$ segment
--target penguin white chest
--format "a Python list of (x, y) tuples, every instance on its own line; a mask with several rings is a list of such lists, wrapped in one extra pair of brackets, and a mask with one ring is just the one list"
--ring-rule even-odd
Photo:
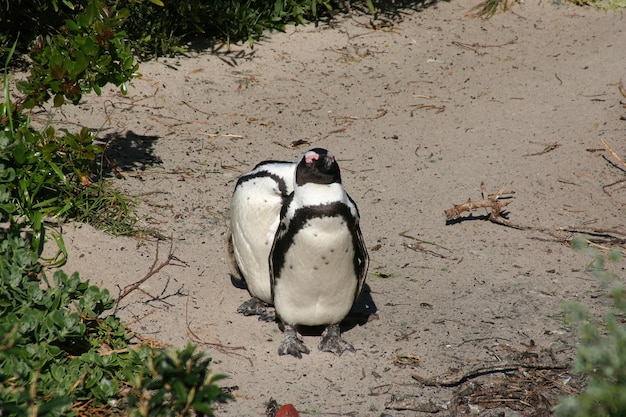
[(284, 263), (274, 283), (274, 303), (278, 314), (284, 322), (291, 324), (308, 325), (318, 325), (339, 323), (349, 312), (355, 300), (358, 283), (354, 263), (355, 252), (353, 236), (342, 216), (320, 217), (309, 219), (295, 235), (284, 256)]

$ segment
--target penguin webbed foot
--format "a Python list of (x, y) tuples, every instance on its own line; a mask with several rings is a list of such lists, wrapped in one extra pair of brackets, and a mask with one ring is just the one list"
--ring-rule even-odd
[(275, 316), (275, 312), (273, 310), (267, 311), (271, 307), (266, 303), (258, 299), (253, 297), (243, 303), (237, 308), (237, 312), (246, 316), (258, 315), (260, 321), (274, 321)]
[(303, 354), (309, 354), (310, 352), (308, 348), (304, 345), (303, 341), (299, 338), (295, 328), (291, 326), (285, 325), (284, 338), (280, 345), (278, 349), (278, 354), (281, 356), (289, 354), (301, 360)]
[(356, 349), (348, 342), (342, 339), (340, 333), (340, 329), (339, 324), (332, 324), (327, 327), (322, 334), (322, 338), (318, 346), (321, 351), (331, 352), (339, 356), (345, 351), (356, 352)]
[(268, 305), (266, 305), (266, 307), (262, 313), (260, 314), (258, 319), (259, 321), (268, 322), (275, 322), (276, 320), (276, 315), (275, 310)]

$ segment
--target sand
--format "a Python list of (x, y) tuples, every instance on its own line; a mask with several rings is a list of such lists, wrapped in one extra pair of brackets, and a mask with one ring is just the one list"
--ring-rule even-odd
[[(313, 415), (392, 416), (450, 415), (473, 410), (480, 415), (534, 415), (522, 402), (538, 405), (537, 396), (509, 402), (479, 402), (477, 391), (505, 382), (508, 387), (526, 376), (535, 389), (544, 383), (545, 410), (556, 403), (559, 385), (575, 383), (566, 370), (515, 368), (520, 364), (553, 367), (572, 364), (577, 341), (575, 328), (565, 324), (562, 303), (579, 300), (598, 318), (610, 303), (599, 281), (584, 270), (594, 258), (565, 244), (576, 233), (545, 233), (559, 227), (618, 229), (626, 224), (626, 191), (623, 171), (609, 163), (602, 139), (622, 157), (626, 155), (624, 108), (618, 85), (626, 76), (626, 26), (623, 12), (605, 12), (560, 2), (526, 1), (486, 21), (467, 16), (475, 1), (434, 2), (421, 9), (391, 9), (393, 25), (358, 14), (337, 16), (331, 23), (286, 28), (286, 33), (271, 33), (251, 46), (212, 44), (183, 56), (144, 63), (127, 96), (110, 89), (101, 96), (87, 96), (81, 105), (50, 116), (59, 122), (90, 126), (108, 146), (107, 155), (115, 163), (119, 178), (109, 171), (114, 187), (136, 199), (143, 226), (159, 230), (168, 240), (158, 243), (158, 264), (166, 259), (171, 245), (175, 259), (120, 302), (119, 314), (139, 336), (182, 347), (190, 341), (211, 352), (213, 372), (229, 375), (221, 384), (231, 390), (236, 400), (216, 407), (217, 416), (263, 416), (270, 397)], [(281, 336), (279, 325), (236, 314), (236, 307), (250, 296), (230, 278), (224, 247), (231, 196), (237, 177), (264, 159), (295, 160), (312, 147), (329, 148), (338, 158), (346, 188), (360, 208), (362, 229), (371, 259), (366, 289), (344, 329), (344, 336), (358, 351), (338, 356), (317, 351), (318, 333), (303, 336), (312, 352), (301, 359), (276, 355)], [(84, 224), (68, 223), (62, 227), (70, 258), (63, 269), (119, 294), (119, 289), (143, 278), (156, 258), (155, 237), (113, 237)], [(481, 200), (481, 181), (488, 192), (503, 192), (508, 220), (527, 229), (520, 230), (487, 221), (487, 209), (462, 214), (459, 220), (446, 223), (443, 211), (468, 200)], [(428, 386), (419, 378), (455, 378), (471, 376), (455, 386)], [(494, 373), (478, 377), (469, 373), (487, 367)], [(624, 262), (611, 268), (624, 278)], [(494, 370), (513, 363), (509, 374)], [(550, 385), (541, 373), (557, 379)]]

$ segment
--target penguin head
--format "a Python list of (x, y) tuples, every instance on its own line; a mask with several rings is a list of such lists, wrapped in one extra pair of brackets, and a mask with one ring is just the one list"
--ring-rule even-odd
[(306, 152), (299, 161), (296, 169), (295, 178), (297, 186), (301, 186), (307, 183), (328, 184), (341, 183), (341, 179), (340, 170), (334, 156), (328, 150), (320, 148), (315, 148)]

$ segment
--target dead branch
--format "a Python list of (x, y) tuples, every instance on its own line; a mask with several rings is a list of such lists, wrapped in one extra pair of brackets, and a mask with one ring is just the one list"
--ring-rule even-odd
[(121, 300), (140, 287), (143, 283), (156, 274), (166, 266), (172, 264), (172, 261), (177, 261), (184, 265), (182, 261), (173, 255), (173, 241), (171, 241), (167, 258), (159, 264), (157, 265), (159, 258), (159, 239), (157, 242), (155, 253), (155, 258), (153, 263), (150, 267), (147, 274), (137, 282), (125, 286), (123, 290), (120, 291), (120, 295), (118, 296), (113, 314), (117, 312)]
[(626, 243), (626, 229), (620, 226), (613, 228), (597, 228), (585, 226), (568, 226), (545, 228), (514, 223), (503, 217), (501, 213), (502, 209), (512, 201), (501, 201), (502, 194), (511, 194), (511, 192), (505, 193), (504, 189), (494, 194), (487, 193), (484, 182), (481, 182), (481, 192), (483, 200), (474, 203), (470, 198), (466, 203), (456, 205), (450, 209), (444, 211), (447, 222), (455, 219), (460, 216), (463, 212), (484, 208), (491, 209), (488, 219), (492, 222), (519, 230), (527, 230), (534, 231), (546, 234), (556, 239), (563, 244), (570, 244), (572, 240), (572, 234), (586, 235), (588, 243), (598, 245), (618, 245), (623, 247)]
[(456, 260), (458, 258), (448, 256), (423, 247), (423, 244), (431, 245), (445, 250), (449, 252), (453, 252), (451, 250), (445, 247), (435, 243), (417, 238), (407, 234), (408, 230), (399, 234), (400, 236), (414, 240), (415, 242), (408, 244), (403, 242), (403, 246), (414, 251), (423, 253), (431, 255), (439, 258)]
[(547, 364), (539, 364), (516, 362), (487, 366), (483, 366), (472, 369), (467, 372), (456, 377), (451, 377), (445, 374), (430, 378), (425, 378), (415, 374), (411, 375), (413, 379), (426, 386), (453, 387), (458, 386), (467, 381), (481, 376), (496, 373), (510, 372), (519, 370), (520, 368), (538, 370), (561, 370), (568, 369), (568, 366), (564, 364), (557, 364), (553, 365)]
[(501, 189), (498, 193), (492, 194), (487, 193), (484, 182), (481, 182), (481, 191), (483, 200), (475, 202), (470, 199), (464, 203), (456, 205), (450, 209), (445, 210), (446, 221), (450, 221), (458, 217), (465, 211), (471, 211), (482, 208), (490, 208), (489, 221), (518, 229), (523, 228), (510, 222), (502, 216), (502, 209), (512, 202), (510, 201), (501, 201), (501, 194), (505, 192)]
[[(559, 238), (558, 232), (570, 234), (574, 234), (585, 235), (588, 243), (594, 245), (615, 245), (622, 246), (626, 245), (626, 230), (622, 225), (611, 229), (607, 228), (598, 228), (582, 226), (567, 226), (565, 227), (557, 227), (550, 229), (545, 229), (537, 228), (537, 230), (555, 237)], [(560, 238), (568, 243), (572, 240), (568, 238)], [(608, 249), (610, 248), (599, 247), (602, 249)]]

